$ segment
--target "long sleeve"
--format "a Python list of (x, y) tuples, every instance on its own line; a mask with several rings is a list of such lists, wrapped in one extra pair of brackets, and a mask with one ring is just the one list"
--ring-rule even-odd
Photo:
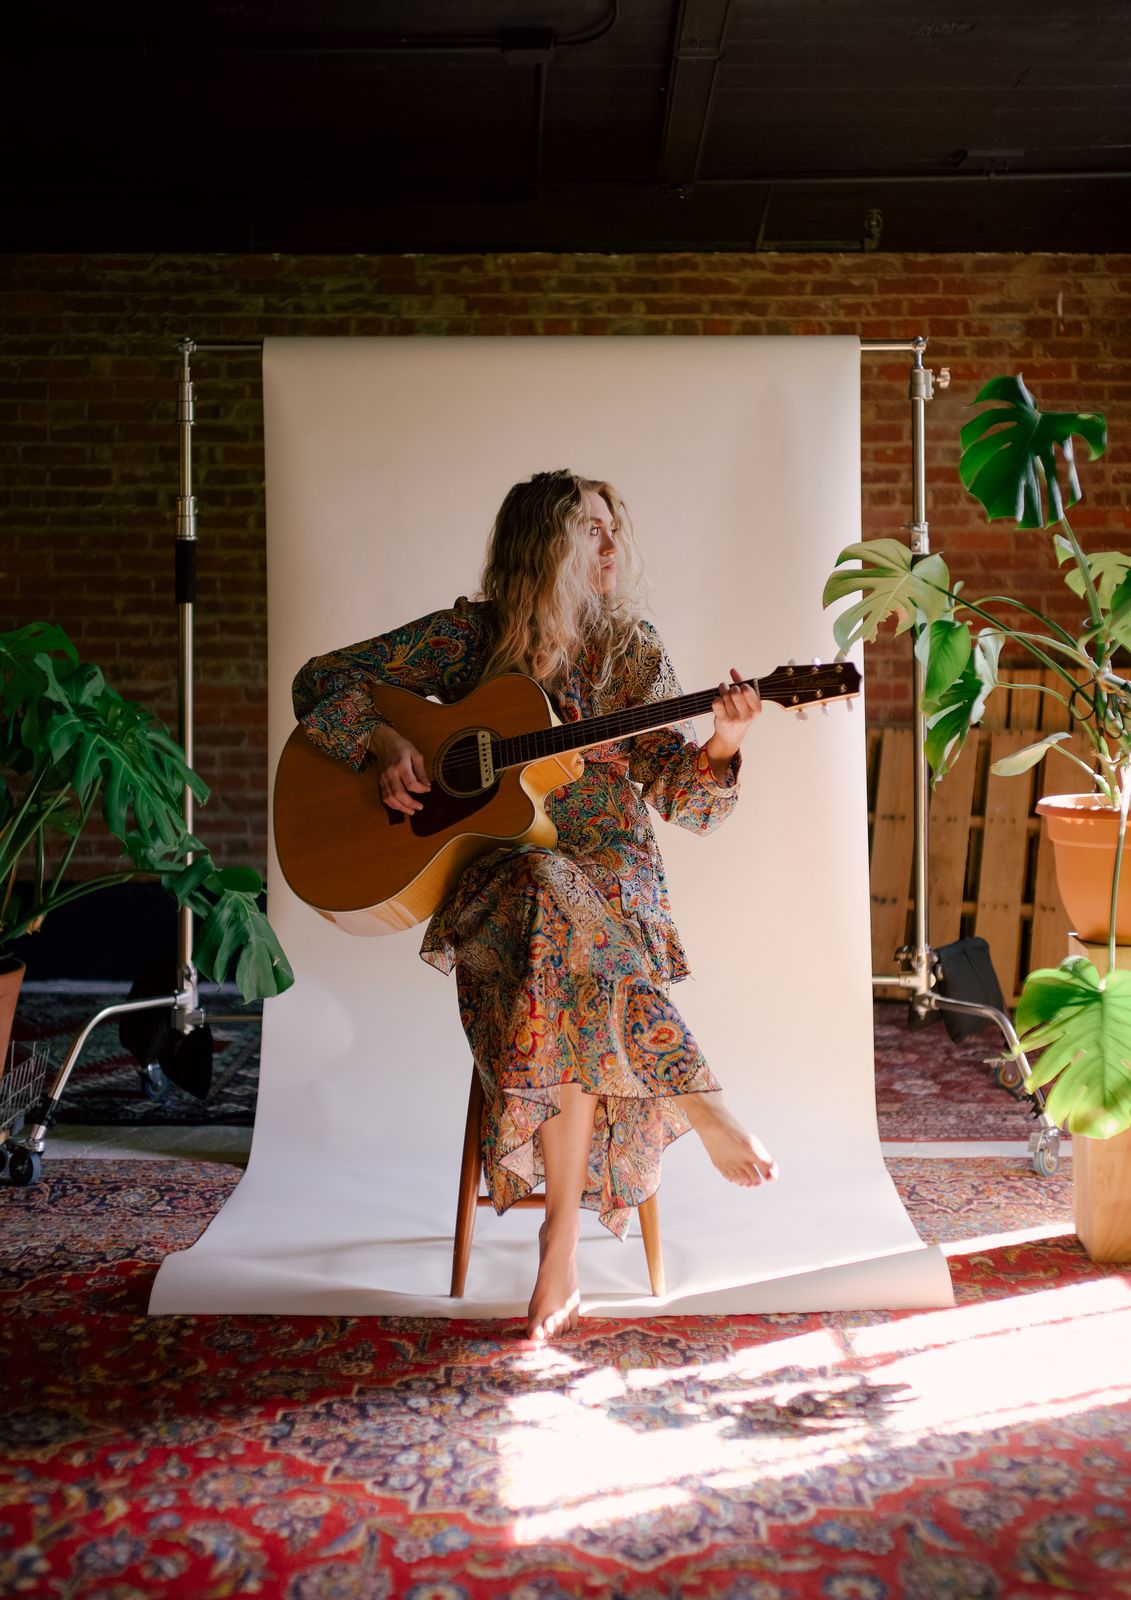
[[(705, 752), (696, 742), (692, 725), (685, 723), (637, 736), (629, 752), (629, 777), (640, 784), (643, 798), (665, 819), (694, 832), (709, 833), (729, 815), (737, 802), (741, 756), (736, 754), (722, 783), (716, 779)], [(645, 638), (636, 698), (641, 702), (679, 697), (683, 693), (672, 665), (653, 625), (644, 623)]]
[(309, 660), (296, 675), (292, 691), (295, 714), (313, 742), (330, 755), (360, 770), (367, 760), (369, 737), (381, 720), (371, 702), (368, 686), (374, 679), (449, 703), (464, 696), (477, 682), (488, 652), (485, 607), (460, 599), (453, 608), (429, 614), (388, 633)]

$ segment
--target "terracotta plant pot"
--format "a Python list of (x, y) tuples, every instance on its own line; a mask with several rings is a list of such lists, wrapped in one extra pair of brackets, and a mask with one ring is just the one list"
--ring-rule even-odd
[(12, 1029), (20, 989), (26, 966), (12, 957), (0, 958), (0, 1077), (2, 1077), (8, 1061)]
[[(1037, 802), (1037, 811), (1042, 815), (1053, 847), (1058, 888), (1075, 934), (1082, 942), (1107, 944), (1109, 936), (1112, 886), (1119, 815), (1116, 809), (1097, 802), (1095, 794), (1068, 794), (1044, 797)], [(1131, 943), (1131, 840), (1125, 844), (1116, 921), (1117, 943)]]

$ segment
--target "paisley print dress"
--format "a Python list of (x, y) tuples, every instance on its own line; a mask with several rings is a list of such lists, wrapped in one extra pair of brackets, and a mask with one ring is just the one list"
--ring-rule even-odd
[[(720, 783), (686, 724), (588, 750), (581, 777), (551, 794), (545, 806), (559, 834), (555, 849), (532, 846), (496, 850), (474, 862), (426, 929), (421, 955), (432, 965), (456, 976), (460, 1013), (486, 1096), (483, 1139), (487, 1188), (500, 1212), (544, 1180), (539, 1127), (558, 1112), (561, 1085), (577, 1082), (598, 1101), (584, 1200), (610, 1230), (624, 1237), (630, 1211), (657, 1189), (663, 1148), (689, 1127), (679, 1096), (719, 1087), (669, 995), (669, 985), (689, 975), (685, 954), (671, 916), (663, 865), (647, 810), (695, 832), (709, 833), (737, 803), (738, 756)], [(294, 710), (315, 744), (359, 769), (366, 765), (368, 740), (378, 720), (364, 685), (373, 677), (451, 703), (477, 685), (490, 650), (490, 612), (485, 605), (461, 600), (453, 607), (308, 663), (294, 681)], [(619, 679), (596, 694), (584, 660), (554, 704), (565, 722), (680, 695), (679, 685), (655, 629), (647, 624)]]

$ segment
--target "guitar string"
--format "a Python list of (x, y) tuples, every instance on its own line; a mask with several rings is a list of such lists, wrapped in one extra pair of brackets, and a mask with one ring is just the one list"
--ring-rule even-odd
[[(709, 710), (719, 690), (715, 688), (661, 702), (653, 702), (577, 722), (563, 724), (507, 738), (491, 740), (492, 763), (497, 770), (578, 748), (578, 734), (584, 730), (584, 743), (590, 746), (611, 742), (627, 734), (662, 727)], [(762, 679), (746, 680), (759, 687), (763, 699), (794, 699), (799, 706), (822, 698), (825, 683), (839, 684), (841, 696), (851, 692), (842, 666), (773, 673)], [(479, 774), (480, 764), (477, 749), (457, 754), (444, 764), (444, 769), (452, 779)], [(468, 730), (467, 739), (475, 739), (475, 730)], [(836, 694), (827, 697), (835, 701)]]

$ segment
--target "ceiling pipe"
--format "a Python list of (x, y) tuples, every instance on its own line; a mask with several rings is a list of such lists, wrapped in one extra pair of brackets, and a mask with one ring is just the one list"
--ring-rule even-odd
[(547, 37), (553, 50), (590, 44), (606, 36), (618, 23), (620, 0), (612, 0), (606, 11), (593, 23), (569, 33), (557, 33), (547, 26), (535, 25), (499, 29), (495, 34), (414, 34), (317, 36), (289, 35), (266, 41), (258, 35), (218, 32), (203, 38), (200, 33), (156, 38), (135, 32), (120, 37), (101, 27), (96, 34), (69, 34), (44, 40), (54, 54), (70, 52), (174, 51), (179, 54), (206, 54), (348, 56), (445, 53), (498, 53), (511, 57), (541, 46)]
[(667, 100), (660, 167), (661, 182), (676, 189), (694, 185), (698, 180), (717, 81), (719, 67), (724, 57), (732, 0), (681, 0), (675, 31), (667, 85)]

